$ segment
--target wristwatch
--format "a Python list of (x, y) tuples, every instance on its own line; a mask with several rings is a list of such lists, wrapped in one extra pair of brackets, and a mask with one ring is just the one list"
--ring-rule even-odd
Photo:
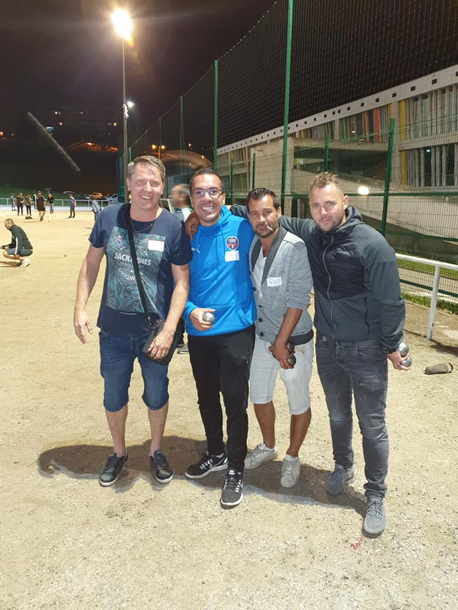
[(388, 355), (393, 353), (397, 351), (397, 348), (391, 349), (385, 346), (382, 346), (382, 350)]

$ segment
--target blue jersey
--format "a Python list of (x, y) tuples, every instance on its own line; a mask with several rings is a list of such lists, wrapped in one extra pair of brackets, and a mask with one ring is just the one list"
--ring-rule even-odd
[[(106, 332), (113, 331), (119, 334), (137, 336), (146, 334), (148, 330), (133, 267), (126, 224), (128, 208), (125, 204), (109, 206), (99, 214), (89, 238), (90, 243), (97, 248), (104, 248), (107, 264), (102, 298), (97, 325)], [(144, 222), (132, 221), (134, 232), (134, 240), (140, 272), (146, 294), (150, 318), (152, 322), (159, 318), (166, 319), (169, 310), (173, 288), (173, 278), (171, 265), (184, 265), (190, 262), (191, 256), (190, 244), (182, 223), (164, 208), (154, 222)]]
[[(249, 271), (249, 251), (254, 234), (248, 221), (234, 216), (223, 206), (218, 222), (208, 227), (200, 225), (191, 243), (193, 257), (190, 266), (190, 293), (184, 312), (186, 319), (186, 330), (189, 335), (200, 336), (217, 335), (239, 331), (252, 325), (255, 318), (255, 307), (252, 284)], [(194, 308), (209, 308), (214, 309), (215, 322), (209, 330), (202, 332), (195, 329), (189, 321), (189, 315)]]

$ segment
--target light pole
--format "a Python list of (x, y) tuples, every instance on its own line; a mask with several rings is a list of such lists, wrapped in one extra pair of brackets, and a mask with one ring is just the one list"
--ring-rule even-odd
[(160, 145), (152, 144), (151, 147), (153, 154), (157, 154), (158, 158), (161, 159), (161, 152), (165, 151), (166, 147), (165, 145)]
[(126, 204), (128, 200), (127, 191), (127, 182), (128, 150), (128, 137), (127, 130), (128, 110), (133, 104), (126, 99), (126, 82), (125, 59), (125, 41), (131, 42), (132, 26), (130, 16), (128, 12), (119, 8), (112, 14), (112, 20), (117, 34), (122, 38), (122, 77), (123, 87), (122, 98), (123, 102), (122, 106), (123, 114), (123, 171), (124, 193), (124, 201)]

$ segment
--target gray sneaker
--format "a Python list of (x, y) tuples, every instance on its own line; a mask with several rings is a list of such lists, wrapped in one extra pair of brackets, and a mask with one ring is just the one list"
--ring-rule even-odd
[(280, 481), (282, 486), (286, 488), (291, 488), (295, 486), (298, 482), (300, 477), (300, 465), (299, 458), (293, 458), (290, 456), (286, 456), (290, 459), (285, 459), (283, 462)]
[(363, 532), (369, 537), (377, 537), (384, 531), (386, 524), (386, 515), (382, 497), (369, 497), (367, 500), (367, 504), (366, 513), (363, 524)]
[(326, 481), (325, 485), (325, 489), (328, 494), (332, 496), (340, 494), (344, 489), (347, 482), (353, 478), (354, 474), (353, 467), (346, 469), (340, 464), (336, 464), (333, 472), (329, 476)]
[(252, 469), (256, 468), (264, 462), (270, 460), (274, 460), (277, 455), (276, 446), (272, 449), (266, 447), (264, 443), (260, 443), (249, 453), (247, 455), (245, 459), (245, 469)]
[(222, 508), (232, 508), (240, 504), (243, 498), (243, 473), (234, 470), (236, 469), (230, 468), (227, 472), (222, 492), (221, 500), (220, 500)]

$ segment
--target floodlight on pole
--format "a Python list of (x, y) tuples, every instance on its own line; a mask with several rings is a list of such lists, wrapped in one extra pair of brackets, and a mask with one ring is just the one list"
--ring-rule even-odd
[(122, 9), (117, 8), (113, 14), (112, 19), (116, 33), (122, 38), (122, 60), (123, 102), (122, 106), (123, 112), (123, 162), (124, 196), (124, 200), (127, 204), (128, 199), (127, 192), (127, 177), (128, 155), (127, 128), (128, 110), (133, 104), (126, 101), (126, 83), (125, 60), (125, 41), (132, 45), (132, 24), (130, 16), (128, 12)]

